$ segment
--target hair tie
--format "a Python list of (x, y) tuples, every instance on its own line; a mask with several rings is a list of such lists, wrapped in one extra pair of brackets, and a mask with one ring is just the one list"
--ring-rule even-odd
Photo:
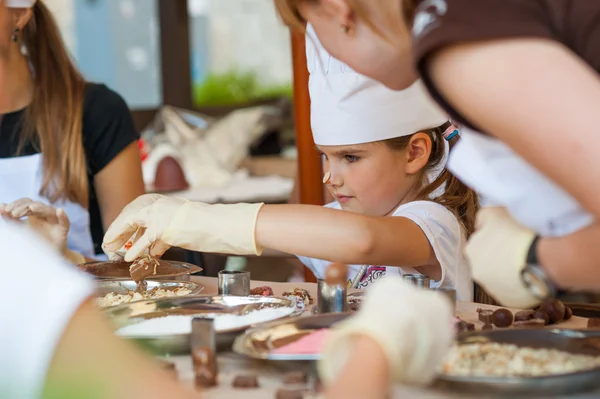
[(446, 141), (449, 141), (460, 133), (457, 127), (452, 124), (444, 131), (443, 136)]

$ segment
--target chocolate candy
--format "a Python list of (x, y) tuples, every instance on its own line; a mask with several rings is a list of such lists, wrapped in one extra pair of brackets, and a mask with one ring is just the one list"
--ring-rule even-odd
[(590, 328), (599, 328), (600, 326), (600, 318), (589, 318), (588, 321), (587, 327)]
[(170, 156), (167, 156), (160, 161), (157, 166), (154, 183), (154, 189), (160, 192), (164, 192), (181, 191), (187, 189), (189, 185), (185, 177), (184, 171), (178, 161), (174, 158)]
[(539, 309), (546, 312), (549, 316), (550, 322), (553, 323), (558, 323), (564, 319), (565, 311), (565, 305), (561, 301), (551, 298), (544, 300), (541, 304)]
[(547, 325), (548, 325), (550, 321), (549, 315), (544, 311), (540, 310), (536, 310), (533, 315), (533, 319), (539, 319), (544, 321), (546, 326)]
[(283, 378), (283, 382), (285, 385), (302, 384), (306, 384), (308, 381), (308, 374), (302, 371), (293, 371), (285, 374)]
[(540, 328), (545, 326), (546, 325), (544, 320), (540, 319), (532, 319), (528, 320), (520, 321), (515, 321), (513, 325), (516, 328)]
[(565, 305), (565, 309), (564, 320), (570, 320), (573, 315), (572, 309), (570, 307), (566, 306)]
[(528, 309), (530, 310), (523, 310), (516, 313), (515, 313), (514, 317), (514, 321), (516, 322), (520, 322), (530, 320), (533, 318), (534, 310)]
[(234, 379), (231, 385), (235, 388), (243, 389), (247, 389), (258, 388), (259, 386), (258, 380), (256, 375), (237, 375)]
[(492, 317), (492, 323), (497, 327), (502, 328), (509, 327), (513, 322), (514, 315), (507, 309), (501, 308), (493, 312)]
[(306, 390), (304, 389), (294, 389), (282, 388), (277, 390), (275, 397), (277, 399), (303, 399), (306, 392)]
[(202, 388), (212, 387), (217, 385), (217, 374), (218, 374), (216, 358), (214, 353), (210, 347), (201, 347), (196, 349), (192, 353), (192, 358), (195, 374), (195, 382), (197, 387)]
[(348, 268), (347, 265), (339, 263), (333, 263), (325, 270), (325, 280), (326, 284), (331, 285), (346, 285), (348, 272)]
[(487, 309), (477, 309), (479, 321), (483, 322), (485, 324), (491, 324), (492, 322), (492, 316), (494, 312), (493, 310)]

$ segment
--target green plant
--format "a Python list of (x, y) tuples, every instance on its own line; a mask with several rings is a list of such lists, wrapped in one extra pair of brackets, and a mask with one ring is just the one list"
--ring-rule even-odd
[(194, 85), (193, 92), (194, 102), (196, 106), (225, 106), (232, 105), (281, 96), (292, 97), (293, 91), (291, 84), (285, 85), (277, 85), (267, 86), (261, 85), (258, 78), (254, 72), (241, 72), (234, 70), (223, 73), (209, 73), (202, 83)]

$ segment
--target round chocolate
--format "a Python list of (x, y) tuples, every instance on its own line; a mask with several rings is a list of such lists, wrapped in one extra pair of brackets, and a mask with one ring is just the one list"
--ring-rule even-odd
[(540, 306), (539, 309), (547, 313), (549, 317), (551, 323), (558, 323), (564, 319), (565, 311), (565, 305), (560, 301), (556, 299), (550, 298), (543, 301)]
[(564, 320), (570, 320), (573, 315), (572, 309), (570, 307), (566, 306), (565, 305), (565, 309)]
[(502, 328), (509, 327), (513, 322), (514, 317), (511, 311), (507, 309), (501, 308), (493, 312), (492, 317), (492, 323), (497, 327)]
[(174, 158), (170, 156), (167, 156), (158, 163), (155, 175), (154, 184), (154, 189), (158, 192), (173, 192), (186, 190), (189, 186), (182, 168), (178, 161)]
[(346, 285), (348, 272), (348, 268), (347, 265), (339, 263), (333, 263), (325, 270), (325, 280), (326, 284), (331, 285)]
[(533, 318), (534, 310), (523, 310), (516, 313), (515, 313), (514, 317), (514, 321), (517, 322), (527, 321), (532, 319)]

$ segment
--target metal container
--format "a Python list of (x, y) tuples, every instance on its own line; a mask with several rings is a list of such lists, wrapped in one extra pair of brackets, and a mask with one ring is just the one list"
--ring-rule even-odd
[(420, 288), (430, 289), (430, 285), (431, 281), (430, 278), (424, 275), (418, 274), (405, 274), (401, 276), (404, 280)]
[(218, 273), (218, 291), (219, 295), (244, 296), (250, 295), (250, 272), (238, 271), (231, 271), (223, 270)]
[(347, 289), (345, 285), (330, 285), (325, 282), (325, 280), (318, 280), (318, 294), (317, 313), (338, 313), (347, 311)]

